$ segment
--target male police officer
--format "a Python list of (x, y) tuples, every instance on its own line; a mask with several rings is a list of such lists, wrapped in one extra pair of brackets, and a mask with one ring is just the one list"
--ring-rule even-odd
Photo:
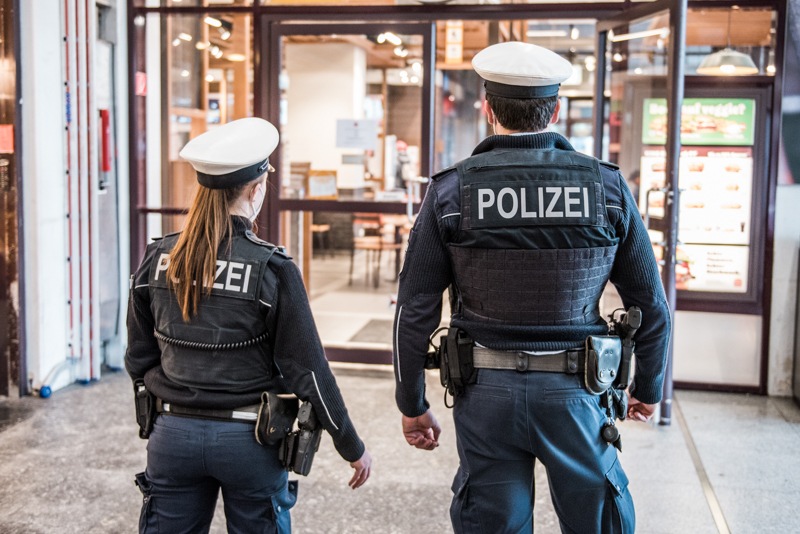
[(396, 315), (394, 360), (397, 402), (407, 443), (421, 449), (434, 450), (441, 430), (425, 397), (424, 369), (429, 336), (440, 322), (443, 289), (451, 288), (451, 329), (460, 329), (459, 346), (467, 339), (476, 370), (460, 369), (467, 384), (455, 397), (454, 416), (460, 465), (454, 481), (450, 514), (455, 532), (532, 532), (533, 470), (537, 457), (547, 469), (553, 502), (563, 533), (634, 532), (633, 503), (614, 447), (600, 435), (609, 413), (585, 386), (584, 344), (589, 336), (606, 335), (607, 327), (599, 312), (599, 299), (608, 280), (615, 285), (626, 307), (639, 306), (644, 321), (636, 337), (637, 370), (629, 389), (628, 417), (647, 422), (660, 399), (670, 324), (670, 317), (652, 248), (633, 199), (617, 167), (575, 152), (566, 139), (545, 129), (559, 117), (558, 85), (572, 74), (570, 63), (549, 50), (531, 44), (508, 42), (488, 47), (475, 56), (472, 65), (484, 81), (487, 97), (483, 107), (495, 134), (482, 141), (468, 158), (434, 176), (413, 229), (400, 282)]

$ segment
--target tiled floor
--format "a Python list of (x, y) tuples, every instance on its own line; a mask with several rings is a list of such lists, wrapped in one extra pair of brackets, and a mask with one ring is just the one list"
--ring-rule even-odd
[(352, 284), (350, 284), (348, 275), (350, 263), (349, 254), (341, 252), (337, 254), (313, 261), (311, 273), (311, 305), (321, 339), (326, 346), (356, 346), (366, 348), (391, 349), (391, 331), (382, 336), (360, 336), (370, 340), (366, 342), (353, 339), (373, 320), (393, 320), (394, 314), (393, 300), (397, 292), (397, 282), (391, 279), (394, 273), (389, 268), (394, 260), (384, 258), (380, 282), (377, 287), (366, 281), (364, 273), (364, 263), (360, 257), (365, 251), (359, 251), (354, 262), (354, 271)]
[[(624, 451), (620, 457), (630, 479), (637, 510), (638, 534), (717, 533), (800, 533), (796, 508), (800, 500), (800, 410), (791, 400), (742, 395), (676, 391), (672, 427), (626, 422), (622, 424)], [(135, 532), (141, 499), (132, 476), (144, 467), (146, 442), (138, 439), (134, 422), (130, 382), (123, 373), (111, 373), (89, 386), (72, 386), (45, 400), (30, 397), (10, 402), (0, 400), (0, 414), (10, 416), (0, 429), (0, 529), (3, 534)], [(356, 368), (337, 364), (334, 369), (352, 417), (375, 459), (373, 476), (363, 488), (352, 492), (346, 485), (351, 469), (336, 454), (329, 439), (324, 438), (310, 476), (300, 481), (300, 499), (293, 511), (294, 533), (346, 533), (411, 534), (451, 532), (448, 515), (451, 480), (457, 465), (451, 412), (442, 406), (437, 375), (429, 374), (430, 401), (444, 428), (439, 449), (432, 452), (419, 451), (406, 445), (399, 432), (399, 415), (394, 406), (392, 375), (387, 367)], [(537, 533), (559, 533), (548, 495), (545, 471), (538, 465), (535, 521)], [(223, 512), (220, 504), (211, 532), (225, 533)]]
[[(621, 424), (624, 452), (620, 455), (637, 508), (637, 534), (800, 533), (796, 509), (800, 502), (800, 410), (792, 400), (743, 395), (676, 391), (674, 397), (672, 426), (626, 422)], [(12, 401), (0, 400), (0, 534), (75, 533), (136, 533), (141, 496), (133, 484), (133, 475), (145, 467), (146, 443), (138, 438), (133, 416), (132, 387), (125, 373), (106, 373), (99, 382), (58, 391), (48, 400), (30, 397)], [(410, 448), (400, 435), (400, 419), (394, 403), (394, 381), (389, 367), (335, 364), (334, 369), (353, 420), (375, 458), (373, 478), (355, 493), (346, 486), (351, 472), (347, 464), (337, 456), (328, 437), (324, 439), (310, 476), (300, 481), (300, 499), (293, 511), (294, 533), (433, 534), (451, 532), (448, 513), (451, 481), (458, 463), (451, 414), (442, 404), (442, 391), (436, 372), (429, 373), (429, 399), (444, 429), (440, 447), (431, 453)], [(369, 348), (391, 348), (389, 325), (393, 317), (397, 284), (383, 279), (377, 289), (365, 283), (363, 270), (354, 274), (352, 286), (347, 283), (349, 256), (341, 255), (313, 262), (311, 304), (322, 339), (329, 345), (345, 346), (354, 342)], [(560, 532), (549, 498), (546, 472), (540, 464), (536, 470), (535, 532), (548, 534)], [(219, 502), (212, 533), (225, 532), (223, 508)], [(604, 298), (604, 308), (612, 309), (618, 305), (613, 294)]]

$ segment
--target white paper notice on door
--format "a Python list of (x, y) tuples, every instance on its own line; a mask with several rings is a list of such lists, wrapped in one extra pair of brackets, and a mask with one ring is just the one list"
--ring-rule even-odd
[(336, 131), (336, 148), (343, 148), (369, 150), (375, 150), (377, 146), (378, 132), (378, 121), (373, 119), (338, 119)]

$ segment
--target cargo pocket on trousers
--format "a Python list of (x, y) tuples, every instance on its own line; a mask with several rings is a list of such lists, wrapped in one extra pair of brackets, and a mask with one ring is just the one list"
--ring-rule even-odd
[(618, 534), (633, 534), (635, 530), (635, 513), (633, 501), (628, 489), (628, 480), (619, 462), (615, 461), (612, 467), (606, 474), (609, 489), (608, 493), (610, 497), (607, 502), (604, 516), (606, 520), (603, 532)]
[(281, 492), (272, 496), (271, 498), (274, 514), (275, 522), (278, 534), (291, 534), (291, 519), (290, 510), (295, 504), (297, 499), (298, 481), (289, 481), (286, 488)]
[(451, 521), (456, 534), (465, 532), (465, 524), (469, 522), (465, 520), (464, 515), (468, 509), (467, 506), (469, 479), (469, 474), (459, 467), (452, 484), (451, 489), (454, 495), (451, 505), (450, 510)]
[(145, 471), (135, 475), (135, 484), (139, 489), (143, 496), (143, 502), (140, 514), (139, 525), (139, 533), (156, 533), (158, 532), (155, 514), (153, 512), (153, 502), (150, 483), (146, 480)]

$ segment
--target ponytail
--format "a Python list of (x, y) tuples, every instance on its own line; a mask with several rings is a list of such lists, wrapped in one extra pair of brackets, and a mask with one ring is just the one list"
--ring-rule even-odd
[(196, 313), (203, 293), (210, 294), (216, 271), (216, 262), (219, 249), (223, 242), (231, 243), (232, 229), (230, 209), (247, 184), (241, 186), (227, 189), (210, 189), (200, 185), (188, 214), (184, 228), (170, 254), (170, 261), (166, 273), (169, 287), (174, 292), (181, 310), (183, 319), (188, 322)]

